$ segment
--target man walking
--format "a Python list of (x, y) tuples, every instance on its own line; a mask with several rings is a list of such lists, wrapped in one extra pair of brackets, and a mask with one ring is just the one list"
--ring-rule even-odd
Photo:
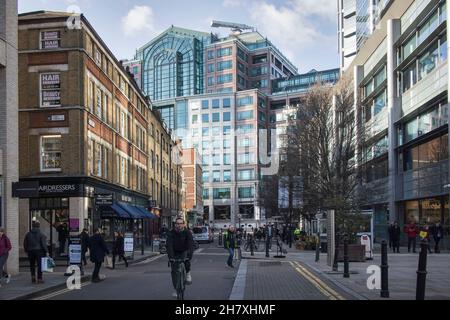
[(224, 236), (224, 248), (228, 250), (229, 254), (229, 256), (227, 262), (227, 266), (231, 268), (234, 268), (233, 264), (234, 252), (237, 247), (237, 239), (234, 226), (230, 226)]
[(86, 255), (89, 245), (89, 238), (88, 231), (85, 227), (82, 231), (81, 235), (80, 233), (81, 245), (81, 253), (82, 263), (85, 267), (87, 264)]
[(61, 223), (57, 228), (58, 235), (59, 249), (59, 255), (62, 256), (65, 252), (66, 241), (68, 237), (69, 231), (68, 233), (68, 228), (66, 223)]
[(390, 240), (392, 243), (392, 249), (395, 254), (395, 252), (399, 253), (400, 241), (400, 235), (401, 231), (397, 221), (395, 221), (393, 225), (390, 226), (390, 231), (389, 229), (390, 236)]
[(102, 231), (101, 228), (98, 228), (93, 236), (89, 239), (90, 259), (95, 265), (95, 267), (92, 276), (92, 282), (95, 283), (102, 281), (104, 279), (100, 279), (99, 276), (100, 269), (105, 257), (105, 255), (109, 254), (109, 250), (108, 250), (105, 242), (101, 234)]
[(435, 244), (435, 253), (440, 253), (439, 243), (442, 238), (443, 238), (444, 234), (444, 230), (442, 226), (438, 220), (430, 229), (430, 231), (433, 237)]
[[(47, 241), (46, 236), (40, 232), (40, 223), (37, 221), (32, 221), (32, 230), (27, 233), (25, 237), (23, 245), (24, 249), (28, 256), (29, 260), (32, 283), (37, 283), (39, 284), (44, 283), (42, 276), (41, 261), (44, 256), (48, 256)], [(36, 278), (36, 263), (37, 265), (37, 281)]]
[(417, 252), (416, 251), (416, 238), (419, 232), (419, 229), (415, 222), (412, 219), (409, 224), (405, 226), (404, 231), (407, 235), (408, 239), (408, 251), (409, 253), (411, 249), (411, 245), (413, 248), (413, 253)]

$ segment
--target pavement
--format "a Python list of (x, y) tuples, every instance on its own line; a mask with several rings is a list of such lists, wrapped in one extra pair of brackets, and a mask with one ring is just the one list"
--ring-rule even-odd
[[(43, 276), (44, 284), (35, 284), (31, 283), (31, 279), (30, 272), (28, 267), (21, 267), (19, 274), (12, 276), (9, 284), (2, 283), (2, 287), (0, 287), (0, 300), (23, 300), (32, 299), (35, 297), (49, 294), (55, 291), (67, 288), (67, 284), (66, 282), (68, 277), (64, 275), (67, 267), (57, 263), (57, 265), (52, 273), (44, 273)], [(134, 260), (129, 260), (130, 265), (138, 263), (159, 255), (159, 253), (148, 251), (144, 251), (144, 255), (141, 255), (141, 251), (136, 251), (135, 253)], [(81, 282), (85, 283), (90, 281), (94, 267), (92, 263), (88, 262), (88, 264), (85, 268), (85, 275), (81, 277)], [(123, 260), (122, 262), (116, 261), (116, 271), (125, 268)], [(103, 265), (100, 274), (103, 274), (110, 271)]]
[[(266, 258), (263, 244), (253, 256), (248, 252), (242, 251), (242, 258), (249, 261), (250, 266), (260, 261), (284, 261), (283, 265), (290, 261), (299, 263), (325, 282), (332, 284), (333, 288), (339, 288), (339, 292), (342, 292), (344, 297), (357, 300), (415, 300), (416, 294), (416, 287), (419, 253), (388, 253), (388, 280), (389, 298), (380, 298), (380, 289), (369, 289), (367, 284), (369, 276), (368, 266), (381, 266), (381, 256), (378, 252), (373, 255), (373, 260), (367, 260), (363, 262), (349, 262), (350, 278), (343, 278), (343, 263), (339, 263), (338, 272), (333, 272), (331, 267), (327, 265), (327, 254), (321, 253), (319, 261), (315, 262), (315, 251), (302, 251), (284, 246), (288, 251), (285, 258), (274, 258), (276, 250), (270, 252), (270, 258)], [(427, 255), (427, 267), (425, 300), (450, 300), (450, 254), (446, 253), (437, 254), (433, 253)], [(251, 280), (256, 277), (252, 275), (247, 277), (255, 293), (250, 294), (247, 290), (245, 297), (249, 299), (259, 297), (257, 291), (267, 291), (265, 283), (270, 283), (259, 276), (259, 281)], [(285, 279), (285, 283), (294, 284), (289, 279)], [(406, 248), (401, 248), (400, 252), (407, 252)], [(272, 249), (277, 248), (272, 245)], [(275, 286), (267, 285), (273, 288)]]

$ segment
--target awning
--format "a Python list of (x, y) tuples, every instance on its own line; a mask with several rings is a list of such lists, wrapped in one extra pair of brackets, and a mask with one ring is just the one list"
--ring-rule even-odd
[(126, 219), (129, 219), (130, 217), (126, 210), (125, 210), (115, 203), (114, 204), (110, 206), (110, 207), (118, 217)]
[(157, 219), (157, 217), (146, 209), (146, 208), (138, 206), (135, 207), (142, 212), (144, 214), (145, 218), (152, 219)]
[(144, 214), (143, 212), (142, 212), (136, 207), (132, 205), (122, 202), (118, 202), (118, 205), (123, 209), (129, 214), (131, 218), (136, 219), (140, 219), (147, 218)]

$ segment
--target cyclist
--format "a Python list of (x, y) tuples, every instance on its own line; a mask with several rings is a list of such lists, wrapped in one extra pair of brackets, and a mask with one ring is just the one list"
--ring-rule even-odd
[[(186, 278), (186, 284), (192, 284), (192, 279), (190, 271), (191, 268), (190, 261), (192, 259), (194, 248), (192, 233), (186, 229), (184, 218), (178, 217), (175, 222), (175, 228), (171, 230), (167, 234), (167, 240), (166, 245), (168, 257), (173, 269), (175, 259), (180, 259), (185, 260)], [(176, 293), (173, 295), (176, 296)]]

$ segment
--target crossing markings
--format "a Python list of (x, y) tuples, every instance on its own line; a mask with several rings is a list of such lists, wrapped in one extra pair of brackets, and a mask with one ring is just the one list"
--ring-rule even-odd
[(327, 297), (331, 300), (345, 300), (345, 298), (323, 282), (323, 281), (309, 271), (299, 263), (295, 261), (294, 262), (290, 261), (289, 262), (294, 269), (306, 279), (310, 282), (321, 292)]

